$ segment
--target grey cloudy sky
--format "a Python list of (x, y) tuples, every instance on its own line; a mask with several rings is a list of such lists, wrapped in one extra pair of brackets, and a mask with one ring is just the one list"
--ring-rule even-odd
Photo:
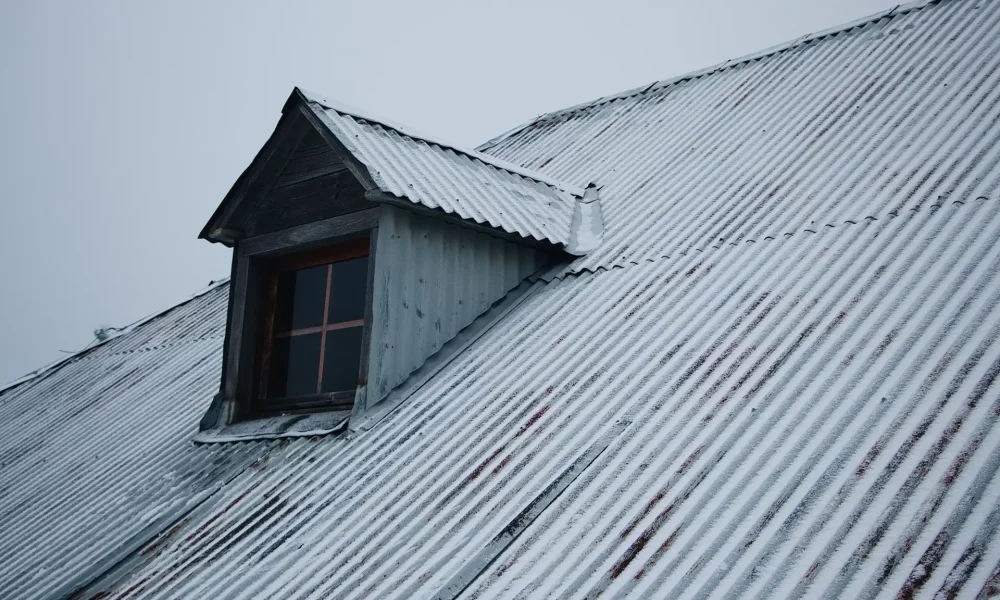
[(0, 5), (0, 172), (2, 212), (0, 216), (0, 384), (89, 344), (98, 325), (123, 325), (185, 299), (212, 280), (228, 276), (229, 249), (195, 239), (200, 228), (273, 129), (285, 98), (297, 85), (464, 145), (474, 145), (539, 114), (706, 66), (894, 6), (890, 0), (768, 0), (548, 2), (540, 0), (497, 3), (369, 1), (193, 2), (11, 0)]

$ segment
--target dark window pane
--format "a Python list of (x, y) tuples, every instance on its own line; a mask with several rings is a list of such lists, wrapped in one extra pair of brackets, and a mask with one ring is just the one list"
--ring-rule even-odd
[(322, 325), (324, 303), (326, 296), (326, 282), (328, 267), (324, 265), (301, 270), (281, 273), (278, 279), (277, 302), (275, 316), (275, 330), (280, 332)]
[(331, 392), (355, 390), (357, 386), (359, 373), (362, 335), (363, 327), (353, 327), (329, 331), (327, 335), (324, 360), (324, 370), (322, 392)]
[(333, 271), (328, 322), (334, 323), (364, 319), (367, 282), (368, 257), (361, 257), (332, 264)]
[(270, 361), (269, 382), (267, 392), (268, 397), (279, 397), (315, 394), (317, 389), (321, 333), (274, 339)]

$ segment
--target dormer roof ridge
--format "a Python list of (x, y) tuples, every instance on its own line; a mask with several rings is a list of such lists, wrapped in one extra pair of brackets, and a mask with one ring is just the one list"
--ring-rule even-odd
[(405, 208), (429, 211), (486, 227), (502, 234), (565, 249), (571, 243), (573, 219), (577, 203), (586, 194), (582, 188), (564, 183), (510, 163), (433, 137), (415, 133), (412, 129), (340, 104), (335, 101), (295, 88), (283, 112), (288, 116), (300, 111), (327, 142), (365, 189), (366, 201), (403, 204)]
[(421, 141), (460, 153), (486, 164), (536, 182), (544, 184), (578, 198), (582, 198), (585, 193), (584, 188), (557, 179), (464, 146), (447, 141), (440, 137), (420, 132), (409, 126), (401, 124), (393, 120), (376, 115), (366, 110), (362, 110), (313, 92), (297, 87), (296, 91), (302, 96), (305, 101), (317, 104), (328, 110), (376, 124), (387, 129), (391, 129), (408, 138)]
[(305, 206), (294, 198), (313, 198), (312, 212), (336, 212), (337, 192), (353, 185), (363, 189), (351, 209), (357, 210), (367, 205), (387, 203), (481, 228), (497, 235), (545, 247), (566, 249), (571, 243), (574, 214), (578, 202), (584, 198), (586, 190), (506, 161), (417, 131), (412, 128), (295, 87), (285, 104), (275, 132), (233, 186), (202, 231), (203, 238), (229, 245), (262, 231), (249, 217), (262, 208), (275, 227), (284, 218), (286, 227)]

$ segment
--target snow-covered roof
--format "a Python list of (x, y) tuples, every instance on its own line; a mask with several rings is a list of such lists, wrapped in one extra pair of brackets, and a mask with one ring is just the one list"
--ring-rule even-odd
[(474, 150), (468, 149), (422, 134), (388, 120), (371, 116), (310, 92), (300, 91), (307, 102), (317, 107), (320, 119), (356, 159), (365, 166), (374, 184), (383, 193), (514, 234), (563, 246), (569, 245), (576, 201), (584, 196), (583, 189)]
[(15, 598), (54, 597), (81, 586), (106, 598), (616, 597), (976, 597), (1000, 585), (1000, 215), (1000, 3), (946, 0), (862, 24), (691, 79), (540, 120), (489, 147), (499, 158), (569, 181), (597, 178), (607, 230), (598, 249), (535, 285), (521, 302), (372, 429), (341, 436), (205, 446), (192, 445), (199, 418), (218, 387), (227, 295), (221, 286), (1, 394), (0, 485), (0, 588)]

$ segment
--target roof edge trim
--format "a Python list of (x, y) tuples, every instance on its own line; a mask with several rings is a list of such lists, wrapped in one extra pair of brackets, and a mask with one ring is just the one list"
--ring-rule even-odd
[(540, 236), (529, 233), (515, 233), (506, 231), (502, 227), (487, 220), (479, 221), (474, 218), (461, 216), (457, 212), (440, 207), (435, 208), (427, 207), (405, 196), (400, 196), (390, 192), (374, 190), (364, 192), (364, 199), (377, 204), (386, 204), (460, 226), (469, 227), (486, 234), (503, 239), (532, 245), (542, 248), (554, 247), (559, 248), (565, 248), (566, 244), (546, 236)]
[(942, 1), (943, 0), (913, 0), (885, 10), (816, 32), (803, 35), (765, 49), (718, 63), (680, 75), (656, 81), (637, 87), (554, 111), (545, 113), (512, 128), (476, 146), (476, 150), (482, 152), (517, 134), (533, 125), (568, 115), (578, 111), (599, 106), (618, 100), (630, 98), (654, 91), (685, 81), (713, 74), (726, 69), (780, 53), (817, 40), (849, 31), (886, 18), (911, 12)]
[(227, 276), (220, 279), (212, 281), (205, 287), (195, 292), (188, 298), (133, 322), (115, 331), (115, 333), (104, 340), (62, 357), (11, 381), (6, 383), (0, 383), (0, 395), (34, 379), (39, 378), (60, 367), (69, 361), (88, 353), (112, 341), (161, 316), (210, 292), (223, 285), (228, 285), (230, 278)]

